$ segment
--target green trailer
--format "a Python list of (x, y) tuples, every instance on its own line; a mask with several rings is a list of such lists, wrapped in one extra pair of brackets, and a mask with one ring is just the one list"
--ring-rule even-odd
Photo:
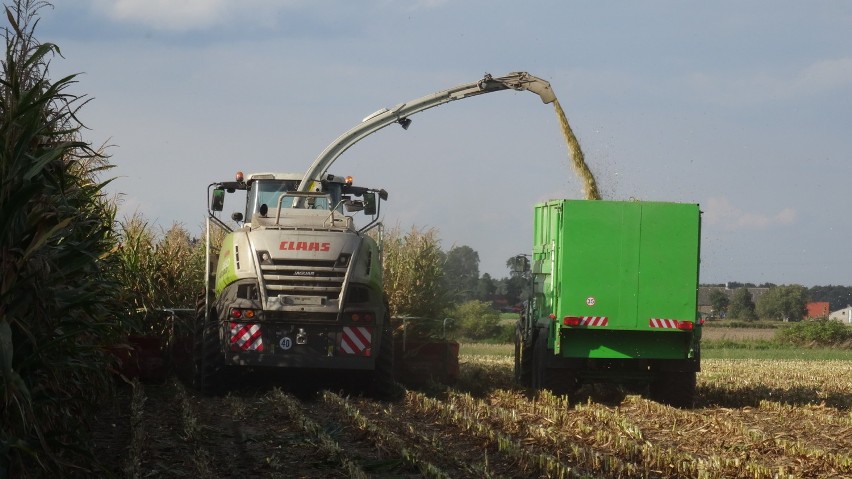
[(697, 204), (628, 201), (553, 200), (535, 206), (534, 244), (530, 267), (531, 291), (518, 324), (515, 343), (515, 380), (522, 385), (569, 394), (585, 383), (606, 382), (645, 387), (653, 399), (676, 406), (689, 407), (693, 401), (697, 372), (700, 368), (700, 348), (701, 325), (697, 311), (700, 229), (700, 211)]

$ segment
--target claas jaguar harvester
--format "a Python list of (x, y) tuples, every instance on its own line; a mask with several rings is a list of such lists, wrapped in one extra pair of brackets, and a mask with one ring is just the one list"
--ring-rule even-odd
[(700, 212), (697, 204), (572, 200), (554, 200), (534, 206), (534, 244), (531, 260), (531, 293), (518, 324), (515, 343), (515, 377), (517, 382), (535, 388), (570, 394), (584, 383), (603, 382), (645, 387), (654, 400), (680, 407), (692, 406), (700, 363), (701, 324), (697, 315), (697, 296), (699, 257)]
[[(393, 383), (392, 343), (388, 311), (383, 295), (381, 254), (376, 241), (367, 232), (376, 225), (382, 201), (388, 198), (386, 191), (354, 186), (351, 179), (327, 174), (312, 183), (310, 191), (297, 192), (302, 174), (261, 173), (244, 176), (239, 172), (235, 180), (210, 184), (208, 233), (214, 225), (227, 231), (217, 249), (208, 238), (208, 295), (199, 302), (196, 340), (196, 378), (202, 390), (211, 392), (228, 387), (228, 373), (240, 367), (305, 368), (347, 370), (364, 373), (362, 381), (378, 394), (386, 393)], [(231, 215), (239, 227), (231, 228), (215, 214), (222, 211), (226, 194), (245, 191), (245, 210)], [(367, 224), (359, 228), (349, 213), (362, 212), (370, 218)]]
[[(355, 186), (349, 179), (327, 173), (328, 167), (347, 149), (365, 137), (389, 125), (398, 124), (408, 130), (411, 115), (456, 100), (508, 89), (533, 91), (547, 104), (556, 100), (548, 83), (522, 71), (497, 78), (487, 75), (480, 80), (377, 111), (332, 142), (302, 174), (260, 173), (208, 185), (207, 265), (205, 293), (199, 298), (191, 348), (190, 375), (204, 393), (229, 388), (232, 371), (261, 368), (348, 372), (347, 379), (358, 378), (376, 395), (387, 395), (393, 387), (393, 347), (388, 305), (383, 288), (381, 246), (368, 232), (377, 226), (382, 201), (387, 199), (386, 191)], [(232, 214), (233, 226), (219, 218), (227, 194), (244, 191), (246, 199), (244, 211)], [(357, 226), (354, 212), (367, 214), (366, 225)], [(214, 244), (216, 226), (226, 232), (220, 244)]]

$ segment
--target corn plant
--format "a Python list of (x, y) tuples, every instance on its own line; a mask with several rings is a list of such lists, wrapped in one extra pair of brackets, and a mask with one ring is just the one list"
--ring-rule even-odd
[(120, 301), (128, 316), (133, 319), (134, 328), (143, 334), (166, 334), (169, 326), (160, 310), (167, 308), (191, 308), (203, 284), (204, 264), (204, 254), (203, 245), (191, 236), (181, 224), (174, 224), (168, 229), (158, 233), (141, 214), (137, 213), (119, 223), (120, 244), (114, 257), (114, 273), (116, 281), (120, 284)]
[(0, 266), (0, 437), (0, 477), (35, 477), (91, 474), (98, 468), (87, 433), (86, 419), (109, 386), (109, 358), (100, 348), (115, 327), (114, 285), (105, 271), (106, 260), (116, 244), (113, 228), (115, 208), (105, 196), (99, 175), (110, 167), (105, 155), (82, 140), (78, 116), (86, 98), (69, 92), (75, 81), (73, 75), (52, 82), (47, 74), (51, 58), (60, 51), (56, 45), (38, 42), (34, 35), (38, 10), (49, 4), (36, 0), (16, 0), (5, 12), (8, 25), (4, 28), (6, 49), (0, 81)]
[(424, 230), (414, 228), (403, 234), (398, 227), (385, 232), (383, 240), (384, 284), (386, 295), (390, 305), (392, 315), (420, 316), (435, 318), (441, 317), (450, 304), (443, 280), (443, 256), (436, 230), (432, 229)]

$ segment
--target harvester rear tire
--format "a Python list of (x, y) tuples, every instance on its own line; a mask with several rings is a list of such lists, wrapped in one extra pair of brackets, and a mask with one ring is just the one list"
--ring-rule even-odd
[(661, 372), (652, 378), (649, 389), (651, 399), (658, 402), (679, 408), (693, 408), (696, 389), (696, 372)]
[(223, 391), (224, 357), (220, 345), (220, 325), (215, 316), (215, 310), (211, 309), (208, 322), (205, 317), (205, 300), (204, 293), (201, 293), (196, 304), (196, 329), (194, 345), (194, 363), (195, 367), (194, 382), (196, 389), (204, 395), (214, 395), (219, 394)]

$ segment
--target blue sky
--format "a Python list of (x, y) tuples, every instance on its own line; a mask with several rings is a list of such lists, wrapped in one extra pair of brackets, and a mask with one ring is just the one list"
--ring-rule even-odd
[[(111, 191), (123, 193), (123, 214), (138, 211), (167, 228), (174, 221), (198, 232), (203, 221), (207, 183), (231, 179), (235, 171), (303, 171), (329, 142), (376, 110), (493, 74), (525, 70), (550, 82), (570, 120), (605, 199), (634, 199), (700, 203), (703, 214), (701, 281), (793, 284), (852, 284), (851, 224), (848, 213), (852, 198), (852, 4), (846, 1), (776, 1), (516, 2), (432, 0), (412, 1), (200, 0), (74, 0), (42, 11), (37, 37), (60, 45), (64, 57), (52, 61), (52, 75), (80, 73), (76, 90), (93, 98), (81, 114), (89, 142), (109, 144), (117, 178)], [(388, 189), (391, 198), (383, 210), (385, 224), (437, 228), (445, 248), (466, 244), (480, 253), (480, 270), (499, 278), (507, 275), (506, 259), (531, 248), (532, 205), (551, 198), (582, 198), (582, 186), (572, 171), (553, 109), (528, 92), (500, 92), (450, 104), (416, 115), (409, 131), (388, 127), (351, 148), (329, 170), (354, 176), (359, 184)]]

